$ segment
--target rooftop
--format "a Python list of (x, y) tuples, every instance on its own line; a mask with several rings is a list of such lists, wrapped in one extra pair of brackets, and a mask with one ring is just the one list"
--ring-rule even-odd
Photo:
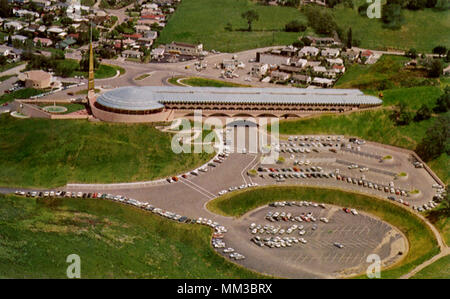
[(104, 93), (97, 98), (97, 102), (104, 106), (117, 109), (129, 110), (133, 111), (157, 109), (162, 108), (164, 103), (172, 103), (176, 102), (189, 103), (243, 103), (254, 104), (258, 103), (271, 104), (370, 104), (375, 105), (383, 103), (377, 97), (365, 95), (359, 90), (355, 89), (311, 89), (289, 88), (227, 88), (223, 87), (219, 88), (209, 87), (178, 87), (156, 86), (133, 87), (123, 87), (108, 91)]

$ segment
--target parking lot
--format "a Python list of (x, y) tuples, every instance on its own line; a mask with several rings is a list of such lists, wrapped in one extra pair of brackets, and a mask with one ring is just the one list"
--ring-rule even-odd
[[(377, 253), (385, 264), (391, 264), (406, 254), (408, 245), (400, 232), (386, 223), (366, 214), (355, 215), (343, 211), (341, 207), (327, 205), (325, 209), (314, 205), (273, 207), (265, 206), (250, 212), (238, 219), (217, 215), (205, 208), (207, 202), (223, 194), (259, 186), (286, 185), (299, 185), (341, 189), (393, 199), (396, 203), (408, 209), (428, 203), (437, 192), (434, 179), (424, 168), (416, 168), (410, 156), (405, 152), (362, 141), (355, 142), (341, 136), (306, 136), (281, 140), (279, 145), (271, 141), (272, 146), (284, 159), (284, 163), (261, 164), (261, 152), (252, 152), (247, 141), (238, 141), (238, 134), (224, 136), (228, 147), (237, 151), (219, 156), (198, 169), (150, 184), (142, 183), (68, 186), (64, 191), (110, 194), (109, 198), (121, 202), (141, 205), (150, 205), (157, 208), (154, 213), (172, 219), (191, 219), (198, 223), (213, 226), (218, 223), (226, 229), (214, 235), (212, 244), (216, 250), (227, 258), (256, 271), (276, 276), (301, 278), (338, 277), (361, 273), (368, 265), (365, 260), (370, 253)], [(268, 212), (291, 213), (292, 219), (271, 221), (266, 218)], [(310, 213), (317, 221), (296, 221), (296, 217), (306, 217)], [(246, 173), (251, 169), (257, 170), (257, 174), (251, 177)], [(250, 128), (245, 128), (247, 140)], [(320, 220), (326, 218), (327, 222)]]
[[(398, 230), (386, 223), (360, 212), (356, 215), (344, 212), (341, 207), (325, 205), (326, 208), (310, 206), (304, 206), (264, 207), (248, 213), (230, 226), (224, 240), (229, 247), (236, 248), (247, 258), (241, 262), (245, 266), (257, 271), (279, 276), (294, 278), (338, 277), (361, 273), (367, 268), (366, 257), (371, 254), (378, 254), (382, 261), (383, 265), (388, 265), (400, 259), (407, 252), (407, 241)], [(292, 242), (291, 246), (278, 247), (260, 246), (251, 240), (257, 236), (262, 240), (272, 238), (290, 238), (301, 239), (305, 242)], [(316, 220), (299, 222), (294, 220), (267, 221), (266, 216), (269, 212), (290, 213), (292, 217), (311, 213)], [(252, 224), (263, 226), (273, 226), (275, 230), (260, 229), (255, 234), (250, 228)], [(287, 229), (297, 224), (297, 229), (289, 233)], [(337, 247), (335, 243), (342, 244), (342, 248)], [(328, 223), (320, 220), (324, 216)], [(223, 254), (223, 250), (218, 250)]]

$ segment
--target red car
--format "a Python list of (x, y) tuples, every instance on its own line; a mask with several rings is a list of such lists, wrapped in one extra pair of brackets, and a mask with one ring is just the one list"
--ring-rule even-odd
[(344, 211), (347, 213), (351, 213), (350, 209), (346, 208), (343, 208), (343, 212)]
[(178, 177), (174, 176), (173, 175), (172, 180), (174, 180), (176, 182), (179, 180)]
[(8, 106), (8, 103), (6, 102), (1, 105), (3, 106)]

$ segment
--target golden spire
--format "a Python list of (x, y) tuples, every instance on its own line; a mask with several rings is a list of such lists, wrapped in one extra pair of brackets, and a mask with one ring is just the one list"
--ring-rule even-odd
[(89, 57), (89, 68), (88, 87), (88, 91), (93, 90), (91, 91), (95, 91), (94, 80), (94, 56), (92, 42), (92, 26), (91, 28), (91, 34), (90, 47), (89, 52), (90, 50)]

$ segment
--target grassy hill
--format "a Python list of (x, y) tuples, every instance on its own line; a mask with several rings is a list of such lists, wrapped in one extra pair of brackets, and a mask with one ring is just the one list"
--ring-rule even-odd
[(81, 278), (261, 278), (262, 276), (232, 264), (216, 253), (209, 244), (212, 230), (208, 227), (197, 225), (179, 224), (148, 212), (120, 204), (103, 200), (85, 199), (62, 199), (44, 200), (0, 195), (0, 278), (66, 278), (67, 256), (71, 254), (79, 254), (81, 261)]
[(450, 30), (450, 11), (438, 11), (431, 9), (427, 9), (415, 11), (403, 9), (403, 14), (405, 18), (405, 23), (400, 30), (392, 30), (383, 27), (383, 23), (378, 19), (370, 19), (365, 16), (360, 16), (357, 10), (358, 6), (367, 1), (363, 0), (358, 0), (353, 2), (356, 4), (354, 9), (346, 8), (342, 5), (339, 5), (333, 9), (333, 13), (339, 26), (345, 30), (352, 26), (353, 37), (361, 41), (361, 47), (365, 48), (385, 50), (391, 49), (408, 50), (413, 47), (420, 52), (430, 52), (435, 46), (440, 45), (450, 46), (450, 36), (448, 33)]
[[(294, 8), (286, 7), (261, 6), (247, 0), (223, 0), (219, 1), (209, 0), (183, 0), (178, 7), (159, 37), (158, 43), (163, 44), (174, 41), (196, 43), (203, 43), (205, 48), (209, 50), (213, 49), (228, 52), (234, 52), (273, 45), (289, 44), (297, 39), (299, 33), (293, 33), (283, 32), (284, 27), (289, 21), (296, 20), (304, 20), (306, 23), (306, 18), (301, 12)], [(246, 31), (247, 27), (247, 23), (240, 15), (250, 9), (255, 9), (259, 15), (259, 20), (253, 23), (253, 32)], [(232, 24), (233, 31), (226, 31), (225, 28), (228, 22)]]
[(88, 121), (70, 120), (28, 119), (19, 120), (3, 114), (0, 118), (0, 173), (0, 186), (43, 187), (56, 187), (64, 185), (68, 182), (97, 183), (123, 182), (149, 180), (179, 173), (202, 164), (213, 156), (207, 153), (195, 154), (174, 154), (171, 148), (171, 134), (161, 132), (152, 125), (135, 125), (100, 123), (93, 123)]
[[(213, 49), (228, 52), (235, 52), (248, 49), (278, 45), (290, 44), (297, 39), (299, 35), (313, 33), (311, 27), (304, 33), (293, 33), (283, 32), (284, 26), (292, 20), (298, 20), (306, 22), (306, 16), (298, 9), (289, 7), (263, 6), (248, 0), (183, 0), (161, 33), (158, 43), (163, 44), (174, 41), (196, 43), (203, 43), (207, 50)], [(447, 33), (450, 29), (450, 11), (441, 12), (430, 9), (416, 11), (404, 10), (406, 24), (399, 30), (392, 30), (384, 28), (380, 20), (359, 16), (357, 6), (366, 0), (355, 0), (355, 9), (346, 8), (341, 4), (331, 10), (339, 26), (345, 31), (351, 26), (354, 38), (361, 41), (361, 46), (373, 49), (394, 49), (407, 50), (414, 47), (421, 52), (429, 52), (436, 46), (441, 44), (450, 47), (450, 37)], [(260, 19), (253, 24), (253, 32), (246, 32), (247, 24), (240, 14), (252, 8), (257, 11)], [(233, 31), (224, 30), (228, 22), (232, 25)]]
[(423, 269), (411, 278), (413, 279), (450, 279), (450, 256), (445, 256), (428, 266)]

